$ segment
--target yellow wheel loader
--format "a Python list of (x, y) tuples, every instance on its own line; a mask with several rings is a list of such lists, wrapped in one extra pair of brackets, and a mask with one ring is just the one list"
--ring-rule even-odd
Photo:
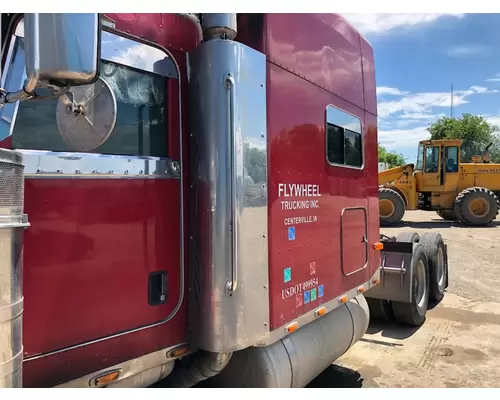
[(434, 211), (442, 218), (446, 220), (456, 220), (471, 226), (484, 226), (489, 224), (497, 217), (500, 207), (498, 196), (500, 195), (500, 164), (490, 163), (489, 158), (488, 146), (483, 156), (474, 156), (471, 163), (462, 163), (460, 159), (460, 150), (463, 140), (427, 140), (419, 142), (417, 163), (389, 169), (379, 172), (379, 187), (380, 221), (382, 226), (389, 226), (399, 223), (402, 219), (406, 210), (419, 210)]

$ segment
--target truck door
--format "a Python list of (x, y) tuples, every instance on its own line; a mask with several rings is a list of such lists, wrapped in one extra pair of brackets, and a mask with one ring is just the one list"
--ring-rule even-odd
[[(76, 101), (88, 107), (87, 119), (75, 120), (64, 105), (65, 95), (59, 99), (18, 103), (17, 119), (12, 122), (10, 136), (0, 138), (2, 145), (19, 150), (24, 154), (25, 172), (25, 209), (32, 225), (25, 233), (24, 266), (25, 317), (24, 330), (31, 333), (25, 336), (25, 356), (41, 355), (140, 329), (172, 318), (178, 310), (183, 297), (182, 235), (180, 194), (182, 186), (179, 178), (180, 132), (177, 68), (171, 56), (159, 48), (108, 32), (102, 32), (101, 80), (97, 81), (98, 86), (73, 88)], [(20, 87), (24, 78), (23, 30), (17, 30), (10, 55), (8, 88)], [(178, 343), (184, 339), (183, 325), (167, 329), (165, 340)]]
[(423, 176), (421, 192), (427, 192), (438, 191), (441, 186), (441, 165), (440, 160), (441, 156), (440, 151), (440, 146), (426, 146), (424, 156)]

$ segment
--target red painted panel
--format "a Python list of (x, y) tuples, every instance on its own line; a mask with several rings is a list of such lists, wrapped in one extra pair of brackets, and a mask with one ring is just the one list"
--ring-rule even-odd
[(367, 213), (367, 209), (355, 208), (341, 210), (342, 218), (341, 216), (342, 258), (341, 262), (343, 273), (347, 275), (353, 274), (365, 267), (368, 261), (368, 251), (366, 241), (366, 224), (365, 220)]
[(192, 21), (177, 14), (159, 13), (122, 13), (118, 14), (114, 13), (110, 13), (105, 15), (116, 22), (116, 29), (142, 38), (147, 40), (156, 42), (166, 48), (188, 52), (195, 48), (201, 41), (201, 34)]
[(54, 386), (70, 380), (102, 369), (167, 347), (185, 341), (185, 334), (187, 326), (185, 303), (172, 320), (165, 324), (156, 327), (78, 348), (53, 355), (25, 361), (23, 365), (23, 386), (28, 388), (47, 387)]
[[(25, 232), (25, 271), (24, 280), (25, 302), (25, 351), (27, 356), (51, 351), (159, 321), (169, 315), (177, 303), (179, 296), (179, 180), (91, 180), (27, 179), (25, 208), (32, 226)], [(148, 305), (148, 277), (151, 272), (165, 269), (168, 274), (168, 301), (163, 305), (152, 307)]]
[[(376, 130), (372, 125), (377, 118), (366, 120), (364, 110), (316, 86), (272, 63), (268, 63), (268, 85), (269, 191), (269, 220), (270, 288), (271, 328), (274, 329), (334, 298), (368, 280), (377, 267), (377, 254), (370, 248), (370, 266), (346, 278), (341, 271), (341, 211), (347, 207), (366, 207), (369, 215), (368, 243), (378, 242), (378, 211)], [(366, 168), (358, 170), (330, 166), (326, 159), (325, 116), (326, 108), (330, 103), (362, 119)], [(294, 184), (319, 185), (320, 197), (295, 196), (286, 197), (287, 192), (278, 184), (290, 185)], [(298, 203), (285, 203), (290, 200), (301, 202), (300, 206), (308, 204), (309, 208), (285, 210), (287, 204), (294, 208)], [(287, 229), (291, 226), (295, 227), (295, 240), (289, 240)], [(291, 267), (291, 280), (286, 282), (284, 269)], [(304, 293), (309, 290), (309, 302), (305, 305)], [(318, 200), (317, 208), (311, 208), (311, 200)], [(346, 235), (345, 240), (349, 241), (353, 238)]]
[(266, 53), (271, 61), (324, 88), (342, 98), (362, 108), (364, 107), (361, 54), (359, 34), (345, 19), (336, 14), (266, 14), (266, 21), (267, 46)]
[(361, 47), (363, 67), (364, 96), (365, 102), (365, 110), (377, 116), (378, 112), (377, 107), (376, 84), (375, 73), (374, 56), (373, 49), (370, 45), (365, 38), (361, 37)]

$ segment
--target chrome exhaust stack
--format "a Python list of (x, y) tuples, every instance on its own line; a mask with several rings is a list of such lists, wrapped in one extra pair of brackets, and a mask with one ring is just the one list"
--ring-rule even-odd
[(11, 150), (0, 149), (0, 388), (22, 388), (23, 338), (22, 334), (23, 298), (23, 247), (24, 229), (30, 226), (24, 213), (24, 168), (22, 154)]

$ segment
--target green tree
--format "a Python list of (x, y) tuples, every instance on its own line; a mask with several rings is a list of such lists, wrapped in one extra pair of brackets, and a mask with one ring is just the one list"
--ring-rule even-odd
[(379, 144), (378, 145), (378, 158), (379, 162), (382, 162), (387, 163), (389, 168), (405, 165), (406, 163), (405, 159), (402, 154), (399, 154), (393, 151), (389, 151), (383, 146)]
[(481, 155), (484, 151), (486, 146), (492, 142), (494, 144), (490, 147), (491, 159), (492, 162), (500, 162), (500, 146), (499, 127), (488, 123), (484, 117), (467, 113), (458, 118), (444, 117), (429, 125), (428, 130), (431, 135), (431, 139), (461, 139), (464, 141), (461, 148), (462, 161), (467, 162), (471, 161), (473, 155)]

